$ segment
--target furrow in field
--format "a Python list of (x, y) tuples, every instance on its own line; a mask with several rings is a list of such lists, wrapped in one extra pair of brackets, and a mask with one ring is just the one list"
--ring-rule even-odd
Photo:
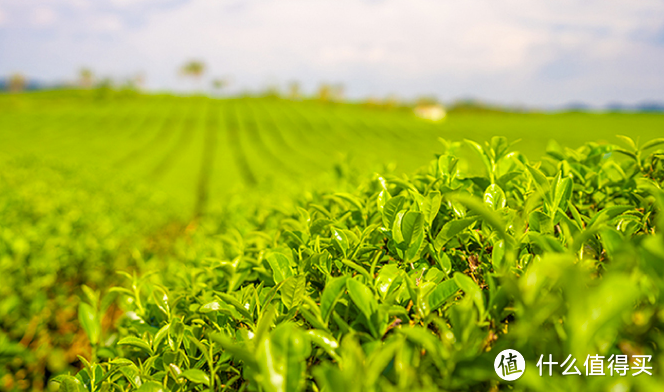
[(150, 124), (147, 121), (154, 122), (155, 118), (163, 118), (166, 113), (170, 113), (175, 107), (177, 105), (172, 99), (168, 99), (164, 97), (156, 97), (152, 100), (144, 99), (143, 102), (150, 103), (151, 108), (146, 111), (142, 126), (135, 126), (128, 130), (128, 139), (134, 142), (144, 134), (144, 131), (143, 126)]
[(350, 128), (357, 129), (357, 132), (370, 134), (377, 142), (368, 147), (377, 156), (381, 156), (385, 161), (421, 154), (423, 142), (429, 146), (433, 141), (413, 128), (403, 130), (400, 132), (390, 125), (385, 123), (380, 116), (370, 113), (369, 114), (360, 112), (357, 108), (350, 108), (338, 116), (338, 120), (344, 123)]
[(184, 120), (180, 126), (180, 130), (179, 135), (175, 141), (162, 157), (158, 163), (153, 169), (149, 175), (154, 179), (158, 178), (164, 175), (164, 173), (177, 163), (182, 154), (190, 147), (192, 142), (194, 139), (193, 134), (195, 130), (197, 118), (194, 118), (194, 114), (189, 114)]
[(258, 154), (258, 160), (264, 167), (266, 171), (271, 172), (278, 170), (282, 173), (292, 177), (297, 176), (297, 172), (287, 164), (269, 148), (254, 117), (255, 113), (249, 109), (243, 101), (236, 109), (239, 120), (240, 129), (244, 132), (253, 148), (254, 152)]
[(140, 140), (142, 135), (149, 135), (151, 131), (155, 131), (164, 120), (165, 115), (160, 105), (152, 104), (147, 106), (140, 113), (124, 131), (119, 133), (117, 138), (113, 141), (113, 149), (106, 151), (107, 160), (114, 164), (132, 150)]
[(392, 135), (382, 132), (374, 126), (365, 127), (358, 123), (355, 117), (363, 113), (348, 113), (348, 108), (344, 107), (340, 107), (332, 111), (323, 111), (316, 113), (321, 119), (328, 122), (331, 127), (335, 127), (344, 133), (355, 136), (355, 141), (351, 143), (347, 146), (347, 152), (349, 157), (356, 166), (367, 170), (374, 170), (376, 166), (384, 163), (388, 163), (390, 159), (386, 155), (387, 150), (404, 143), (395, 143)]
[(275, 146), (280, 150), (282, 154), (295, 155), (300, 152), (292, 146), (284, 137), (281, 131), (273, 121), (270, 115), (265, 111), (251, 103), (247, 103), (248, 111), (254, 119), (260, 133), (270, 137), (275, 142)]
[(177, 128), (179, 122), (183, 117), (183, 113), (181, 111), (174, 111), (165, 116), (157, 131), (150, 140), (131, 150), (124, 156), (115, 162), (115, 165), (122, 167), (135, 162), (146, 156), (151, 151), (165, 144)]
[[(301, 126), (304, 132), (314, 136), (315, 145), (313, 146), (318, 150), (324, 150), (329, 152), (333, 151), (338, 152), (345, 152), (345, 147), (352, 142), (345, 134), (329, 124), (325, 122), (321, 123), (320, 119), (316, 118), (307, 114), (310, 110), (304, 110), (298, 105), (290, 105), (284, 109), (284, 114), (291, 119), (292, 122)], [(310, 103), (309, 105), (315, 105)]]
[(246, 184), (253, 186), (257, 184), (256, 176), (252, 170), (243, 148), (240, 138), (240, 125), (238, 120), (235, 106), (237, 105), (237, 101), (233, 101), (226, 105), (225, 112), (225, 119), (230, 149), (241, 177)]
[(322, 110), (310, 111), (310, 114), (315, 116), (327, 124), (329, 128), (338, 130), (338, 133), (345, 135), (353, 135), (355, 142), (349, 147), (365, 147), (374, 148), (384, 141), (384, 135), (379, 135), (374, 128), (368, 128), (358, 127), (357, 124), (347, 118), (348, 114), (344, 107), (338, 107), (331, 110)]
[[(387, 132), (392, 140), (397, 139), (412, 145), (413, 136), (418, 135), (411, 130), (410, 132), (398, 132), (392, 125), (385, 122), (385, 116), (372, 113), (352, 113), (352, 119), (348, 116), (344, 117), (346, 121), (353, 121), (357, 126), (371, 131), (380, 136), (385, 137)], [(353, 108), (354, 112), (358, 108)]]
[[(445, 127), (444, 123), (431, 123), (425, 120), (411, 117), (407, 115), (401, 115), (394, 118), (390, 123), (395, 131), (400, 133), (407, 134), (416, 135), (411, 144), (409, 149), (412, 155), (424, 155), (422, 159), (427, 159), (442, 151), (442, 144), (438, 141), (439, 137), (445, 137)], [(412, 161), (414, 165), (405, 167), (409, 170), (413, 170), (422, 165), (422, 161)], [(459, 134), (460, 137), (468, 137), (467, 135)]]
[[(266, 130), (266, 133), (272, 135), (276, 139), (276, 143), (281, 147), (282, 153), (295, 161), (299, 167), (322, 169), (324, 167), (319, 158), (321, 156), (311, 149), (303, 145), (297, 146), (297, 142), (293, 138), (292, 125), (289, 129), (287, 122), (277, 120), (269, 109), (264, 106), (257, 106), (251, 105), (260, 127)], [(312, 151), (315, 155), (311, 155)]]
[(201, 160), (196, 191), (196, 197), (194, 209), (194, 217), (199, 217), (203, 215), (206, 209), (210, 197), (211, 181), (215, 162), (218, 151), (218, 143), (220, 128), (219, 113), (215, 106), (206, 114), (204, 128), (205, 135), (204, 140), (203, 151), (201, 155)]
[(138, 124), (140, 125), (142, 119), (147, 120), (146, 111), (152, 107), (141, 102), (138, 102), (133, 104), (127, 103), (124, 108), (118, 109), (112, 117), (98, 126), (96, 129), (92, 129), (85, 135), (81, 137), (73, 138), (70, 148), (90, 163), (100, 163), (107, 164), (113, 161), (112, 156), (122, 145), (121, 141), (125, 138), (128, 131)]
[[(283, 103), (279, 101), (271, 102), (260, 101), (260, 107), (262, 112), (266, 113), (267, 119), (285, 132), (282, 132), (288, 136), (295, 148), (301, 151), (305, 151), (313, 154), (318, 149), (319, 145), (318, 140), (314, 140), (314, 135), (310, 132), (306, 132), (304, 128), (286, 113), (292, 103)], [(318, 154), (313, 155), (309, 155), (318, 157)]]

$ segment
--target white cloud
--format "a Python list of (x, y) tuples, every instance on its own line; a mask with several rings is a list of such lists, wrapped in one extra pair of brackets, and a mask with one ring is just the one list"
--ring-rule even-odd
[(31, 24), (37, 27), (45, 27), (50, 26), (54, 24), (58, 18), (57, 14), (53, 9), (46, 7), (37, 7), (32, 10), (31, 19)]
[(153, 5), (158, 5), (161, 1), (163, 4), (163, 0), (107, 0), (111, 5), (118, 8), (128, 9), (135, 8), (138, 6)]
[(345, 0), (312, 2), (282, 0), (278, 2), (261, 3), (232, 12), (225, 11), (223, 5), (212, 5), (205, 1), (195, 1), (183, 7), (155, 15), (135, 38), (147, 46), (157, 49), (167, 42), (170, 50), (195, 51), (215, 57), (214, 51), (223, 58), (223, 51), (238, 51), (242, 57), (269, 57), (273, 59), (264, 66), (290, 66), (294, 63), (306, 63), (328, 70), (380, 61), (403, 72), (417, 74), (461, 69), (465, 71), (505, 69), (523, 61), (530, 46), (535, 44), (540, 35), (509, 24), (492, 15), (493, 11), (476, 3), (434, 3), (429, 1), (389, 2), (370, 4)]
[(1, 8), (0, 11), (0, 27), (4, 25), (8, 20), (8, 18), (5, 13)]
[(123, 24), (121, 20), (118, 16), (111, 14), (104, 14), (96, 17), (90, 21), (90, 30), (97, 32), (119, 32), (123, 29)]

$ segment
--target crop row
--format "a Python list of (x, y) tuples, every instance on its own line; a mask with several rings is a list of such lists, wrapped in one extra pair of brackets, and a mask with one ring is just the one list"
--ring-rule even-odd
[[(413, 167), (423, 161), (422, 154), (433, 153), (441, 128), (406, 116), (394, 114), (401, 122), (408, 121), (410, 129), (400, 128), (399, 122), (386, 122), (380, 114), (343, 105), (333, 107), (312, 103), (299, 103), (254, 99), (213, 100), (200, 97), (187, 98), (138, 96), (126, 99), (94, 102), (79, 106), (77, 110), (66, 110), (54, 103), (40, 105), (40, 112), (30, 109), (0, 116), (4, 131), (0, 131), (1, 152), (12, 155), (29, 153), (59, 159), (65, 162), (109, 169), (154, 184), (179, 201), (194, 205), (199, 198), (201, 165), (210, 166), (207, 188), (214, 200), (228, 196), (230, 189), (267, 182), (279, 185), (296, 184), (303, 179), (315, 177), (345, 160), (356, 160), (355, 166), (369, 172), (383, 162), (399, 158), (403, 165)], [(207, 140), (216, 140), (213, 152)]]

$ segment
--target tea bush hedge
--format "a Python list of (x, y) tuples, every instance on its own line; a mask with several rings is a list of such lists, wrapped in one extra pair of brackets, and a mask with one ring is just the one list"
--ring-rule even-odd
[[(146, 188), (130, 182), (98, 182), (96, 175), (83, 169), (32, 156), (0, 160), (0, 390), (41, 390), (50, 375), (76, 370), (77, 356), (89, 346), (88, 339), (79, 326), (77, 312), (82, 283), (93, 287), (106, 287), (122, 282), (115, 271), (131, 268), (154, 268), (148, 261), (159, 249), (149, 237), (168, 221), (168, 207), (163, 197)], [(144, 249), (141, 259), (136, 257), (135, 249)]]
[[(91, 354), (80, 359), (85, 367), (75, 375), (56, 376), (52, 382), (64, 391), (223, 391), (582, 390), (656, 390), (664, 384), (661, 328), (664, 324), (664, 243), (663, 138), (640, 145), (624, 137), (625, 147), (591, 143), (574, 150), (552, 144), (541, 161), (533, 163), (498, 136), (484, 145), (466, 141), (481, 157), (486, 175), (473, 177), (457, 170), (459, 143), (446, 143), (442, 154), (413, 176), (374, 175), (352, 192), (312, 192), (281, 206), (229, 211), (221, 224), (211, 216), (187, 242), (178, 244), (178, 259), (152, 272), (119, 272), (125, 283), (98, 291), (82, 285), (78, 317), (91, 343)], [(550, 354), (560, 363), (571, 354), (580, 370), (588, 355), (651, 355), (652, 375), (591, 377), (537, 374), (537, 361)], [(517, 382), (500, 381), (492, 366), (497, 353), (509, 347), (524, 355), (529, 370)], [(100, 323), (112, 303), (122, 310), (116, 325), (106, 328)], [(241, 225), (233, 226), (234, 216), (244, 216)]]

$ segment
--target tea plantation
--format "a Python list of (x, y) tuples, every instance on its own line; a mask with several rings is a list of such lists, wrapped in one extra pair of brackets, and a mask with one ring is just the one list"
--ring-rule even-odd
[[(663, 328), (664, 324), (664, 139), (660, 139), (664, 117), (653, 114), (451, 114), (444, 123), (423, 122), (404, 110), (305, 101), (297, 102), (264, 98), (223, 99), (66, 91), (0, 97), (0, 390), (127, 391), (315, 391), (660, 390), (664, 382)], [(502, 381), (494, 369), (495, 356), (506, 348), (520, 351), (527, 365), (518, 381)], [(590, 355), (601, 357), (604, 376), (588, 375)]]

